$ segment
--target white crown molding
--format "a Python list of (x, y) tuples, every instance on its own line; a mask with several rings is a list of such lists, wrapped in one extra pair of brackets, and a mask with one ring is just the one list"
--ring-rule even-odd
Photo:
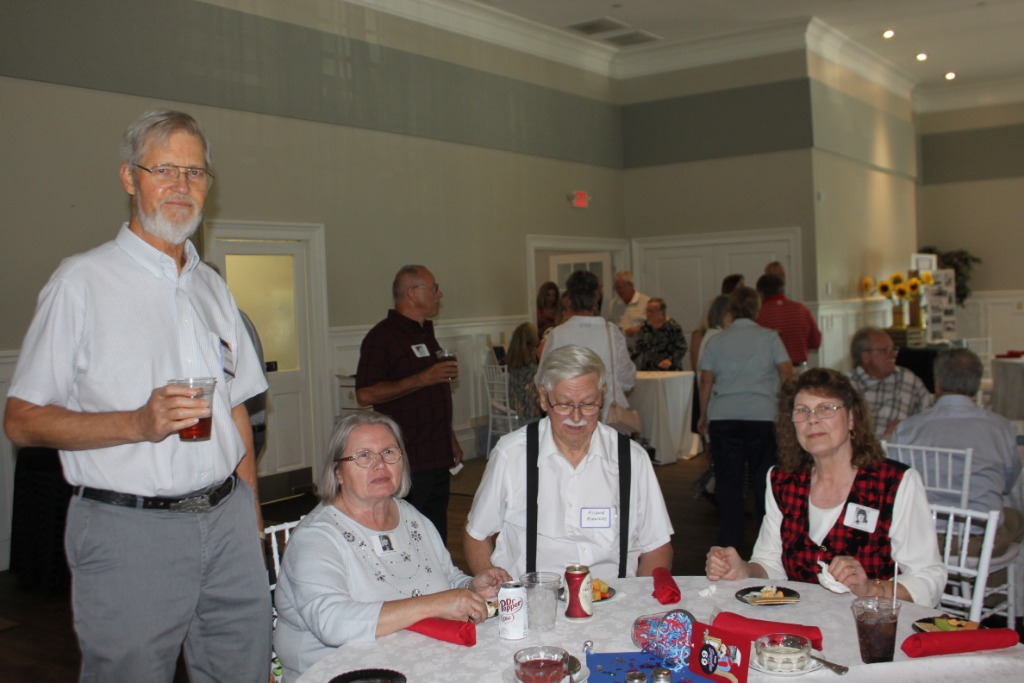
[(618, 79), (625, 79), (662, 73), (677, 70), (716, 64), (796, 50), (806, 49), (806, 20), (792, 22), (781, 22), (771, 27), (705, 37), (694, 40), (660, 44), (635, 48), (617, 55), (612, 66), (611, 77)]
[(1021, 102), (1024, 101), (1024, 77), (973, 84), (960, 85), (950, 84), (918, 89), (914, 92), (913, 109), (915, 113), (929, 113)]
[[(355, 5), (528, 54), (612, 79), (626, 79), (800, 50), (810, 51), (844, 67), (899, 96), (912, 98), (914, 112), (924, 113), (1024, 101), (1024, 79), (1014, 79), (964, 86), (942, 84), (918, 88), (909, 75), (842, 33), (815, 18), (784, 22), (761, 28), (692, 40), (621, 49), (534, 22), (493, 7), (454, 0), (327, 0)], [(252, 0), (203, 0), (245, 11)]]
[(817, 19), (812, 18), (807, 25), (807, 49), (832, 62), (845, 67), (869, 81), (882, 87), (896, 95), (909, 99), (916, 83), (910, 75), (834, 28)]
[(473, 38), (602, 75), (607, 75), (616, 52), (615, 47), (594, 42), (517, 16), (498, 9), (451, 0), (342, 0), (347, 3), (386, 13), (419, 23)]

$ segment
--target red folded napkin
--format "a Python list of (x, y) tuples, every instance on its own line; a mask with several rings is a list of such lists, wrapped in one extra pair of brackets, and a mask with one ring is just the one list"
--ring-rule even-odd
[(778, 622), (748, 618), (738, 614), (729, 612), (721, 612), (714, 619), (713, 626), (726, 630), (753, 640), (763, 635), (778, 633), (783, 633), (799, 635), (806, 637), (810, 640), (814, 649), (821, 650), (823, 637), (820, 629), (815, 626), (807, 626), (784, 622)]
[(466, 621), (459, 621), (437, 618), (428, 618), (415, 623), (407, 629), (436, 639), (460, 645), (471, 646), (477, 643), (476, 624)]
[(681, 598), (681, 592), (670, 571), (662, 567), (654, 568), (652, 575), (654, 589), (652, 595), (663, 605), (671, 604), (679, 602)]
[(930, 632), (913, 634), (903, 641), (901, 648), (909, 657), (917, 657), (978, 651), (1011, 647), (1019, 642), (1019, 637), (1016, 631), (1008, 628), (995, 628), (993, 629), (967, 630), (948, 632)]

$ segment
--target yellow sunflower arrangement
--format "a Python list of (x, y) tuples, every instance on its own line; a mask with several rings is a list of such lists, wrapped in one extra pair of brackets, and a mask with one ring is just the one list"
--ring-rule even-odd
[(934, 284), (934, 279), (930, 271), (924, 271), (919, 276), (907, 278), (904, 274), (898, 272), (890, 275), (888, 279), (883, 279), (876, 282), (869, 276), (863, 277), (861, 281), (861, 291), (865, 296), (875, 294), (891, 300), (895, 303), (914, 298), (923, 294), (922, 288)]

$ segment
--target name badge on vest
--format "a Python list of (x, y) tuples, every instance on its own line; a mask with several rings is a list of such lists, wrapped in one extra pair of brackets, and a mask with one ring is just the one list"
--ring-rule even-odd
[(585, 529), (588, 528), (611, 528), (611, 508), (591, 508), (583, 507), (580, 513), (580, 527)]
[(416, 357), (420, 358), (429, 357), (430, 353), (426, 345), (424, 344), (414, 344), (411, 348)]
[(845, 526), (869, 533), (874, 533), (876, 529), (880, 513), (875, 509), (851, 503), (847, 505), (843, 522)]

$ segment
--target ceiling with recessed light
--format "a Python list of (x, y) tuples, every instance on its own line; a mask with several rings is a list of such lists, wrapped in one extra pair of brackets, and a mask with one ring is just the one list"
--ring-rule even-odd
[[(600, 43), (624, 56), (641, 51), (698, 43), (705, 45), (713, 39), (731, 40), (737, 34), (755, 36), (760, 28), (766, 31), (784, 23), (815, 17), (892, 66), (919, 89), (929, 90), (962, 86), (997, 87), (1024, 83), (1024, 0), (452, 0), (457, 4), (487, 9), (497, 17), (529, 21), (564, 33), (566, 38)], [(589, 34), (569, 27), (590, 25), (608, 25), (608, 30)], [(887, 28), (895, 32), (890, 40), (881, 36)], [(926, 61), (918, 61), (918, 53), (928, 54)], [(949, 72), (957, 74), (955, 80), (946, 80)]]

